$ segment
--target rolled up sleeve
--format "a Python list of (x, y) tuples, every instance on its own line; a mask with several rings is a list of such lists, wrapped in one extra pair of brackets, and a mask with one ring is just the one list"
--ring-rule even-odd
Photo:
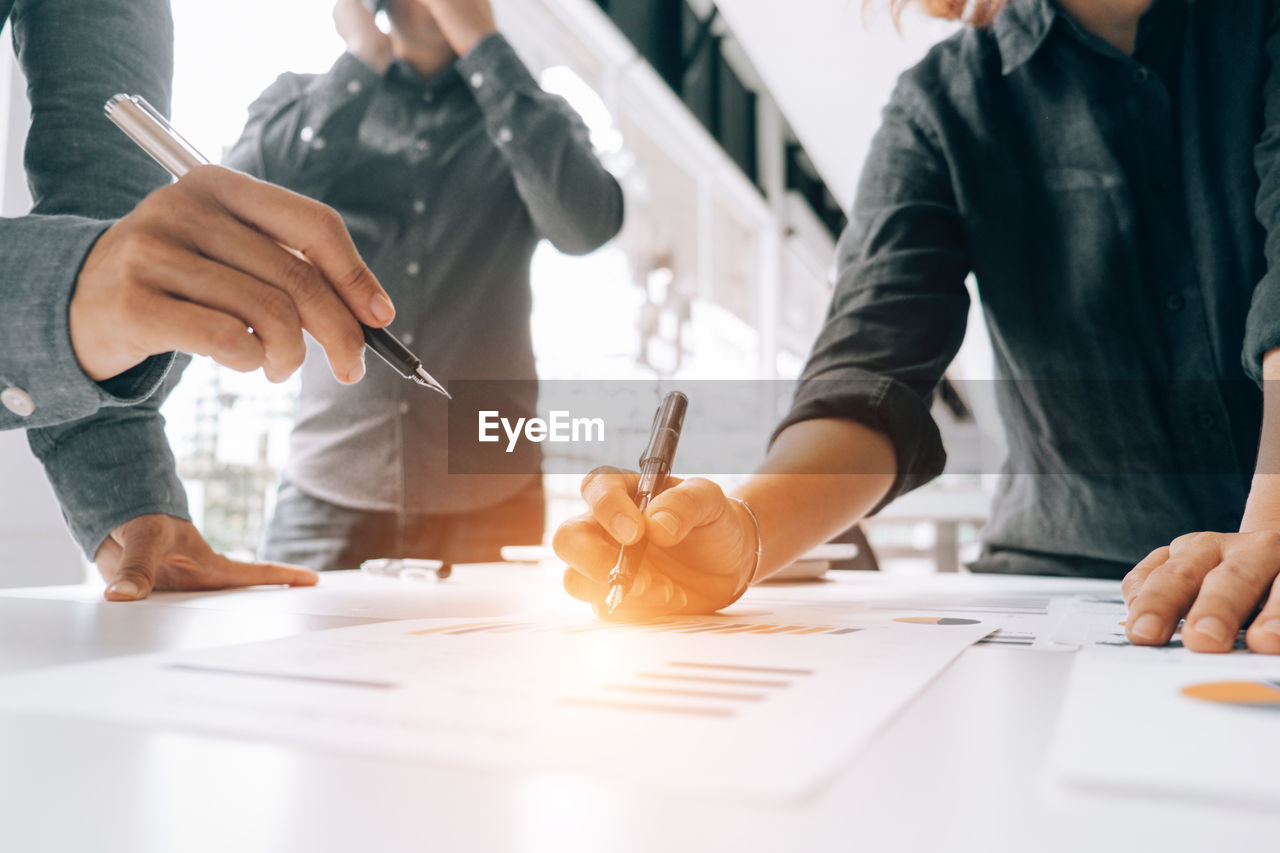
[(947, 461), (939, 430), (930, 412), (933, 393), (963, 339), (970, 300), (963, 282), (970, 268), (961, 218), (956, 206), (947, 164), (929, 130), (912, 115), (910, 96), (899, 88), (887, 109), (863, 171), (851, 220), (838, 245), (838, 279), (830, 310), (801, 377), (792, 408), (775, 433), (801, 421), (819, 418), (839, 418), (859, 422), (888, 436), (894, 448), (898, 474), (891, 490), (873, 511), (939, 475)]

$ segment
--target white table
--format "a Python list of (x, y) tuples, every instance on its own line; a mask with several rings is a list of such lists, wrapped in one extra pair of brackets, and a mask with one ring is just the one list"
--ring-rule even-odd
[[(980, 645), (965, 653), (811, 802), (779, 807), (653, 794), (590, 779), (550, 774), (509, 775), (479, 770), (360, 759), (287, 745), (57, 719), (0, 715), (0, 851), (325, 851), (740, 850), (1105, 851), (1270, 849), (1280, 837), (1280, 816), (1173, 801), (1081, 797), (1071, 800), (1045, 790), (1043, 768), (1073, 655)], [(320, 588), (161, 595), (140, 604), (106, 604), (92, 587), (56, 587), (0, 593), (0, 672), (134, 653), (199, 648), (392, 618), (499, 615), (572, 608), (552, 567), (463, 566), (444, 583), (418, 585), (346, 575), (326, 575)], [(907, 579), (847, 572), (834, 582), (752, 590), (754, 598), (834, 602), (872, 591), (988, 593), (1006, 595), (1116, 591), (1116, 583), (955, 575)]]

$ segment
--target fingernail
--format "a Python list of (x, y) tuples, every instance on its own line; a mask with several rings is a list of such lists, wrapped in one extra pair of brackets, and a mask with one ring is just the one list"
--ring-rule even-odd
[(348, 381), (353, 383), (358, 381), (363, 378), (366, 372), (366, 364), (363, 352), (358, 362), (348, 373)]
[(1269, 620), (1257, 627), (1258, 631), (1280, 637), (1280, 618), (1274, 618)]
[(137, 600), (140, 595), (140, 589), (134, 582), (127, 580), (121, 580), (113, 583), (108, 586), (106, 590), (107, 594), (113, 596), (130, 600)]
[(378, 321), (385, 324), (394, 319), (395, 315), (395, 309), (388, 297), (382, 294), (377, 294), (372, 299), (370, 305), (371, 312)]
[(652, 516), (652, 520), (657, 524), (671, 536), (674, 537), (680, 532), (680, 523), (678, 518), (672, 513), (665, 511), (659, 511)]
[(625, 543), (629, 543), (635, 540), (639, 532), (639, 527), (636, 521), (627, 515), (620, 513), (614, 516), (611, 526), (613, 534), (618, 541)]
[(1193, 627), (1196, 632), (1201, 634), (1220, 644), (1227, 642), (1230, 638), (1229, 628), (1219, 619), (1211, 616), (1202, 618), (1196, 621)]
[(1149, 642), (1154, 642), (1162, 635), (1160, 618), (1153, 614), (1144, 614), (1132, 622), (1131, 635), (1136, 639)]

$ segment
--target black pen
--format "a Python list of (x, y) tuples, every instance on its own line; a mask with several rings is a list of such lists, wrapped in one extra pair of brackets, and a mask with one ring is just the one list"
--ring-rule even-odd
[[(655, 415), (648, 444), (639, 461), (640, 476), (635, 497), (636, 506), (643, 514), (653, 496), (660, 493), (670, 473), (688, 405), (688, 398), (681, 392), (673, 391), (667, 394)], [(634, 544), (621, 549), (618, 561), (609, 576), (609, 590), (605, 601), (606, 615), (612, 615), (632, 586), (642, 563), (647, 545), (647, 537)]]
[[(193, 168), (211, 163), (171, 126), (167, 120), (142, 97), (119, 94), (112, 97), (104, 106), (105, 113), (122, 131), (176, 178), (180, 178)], [(375, 328), (361, 324), (366, 345), (402, 376), (434, 390), (451, 399), (451, 395), (424, 367), (421, 361), (385, 328)], [(305, 256), (290, 247), (282, 247), (305, 261)]]

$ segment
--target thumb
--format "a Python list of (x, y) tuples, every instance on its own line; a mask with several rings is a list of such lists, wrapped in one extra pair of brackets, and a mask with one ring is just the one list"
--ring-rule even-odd
[(122, 532), (122, 550), (115, 574), (105, 590), (106, 599), (112, 601), (131, 601), (145, 599), (152, 590), (155, 573), (163, 553), (163, 529), (161, 525), (144, 523), (129, 523)]

